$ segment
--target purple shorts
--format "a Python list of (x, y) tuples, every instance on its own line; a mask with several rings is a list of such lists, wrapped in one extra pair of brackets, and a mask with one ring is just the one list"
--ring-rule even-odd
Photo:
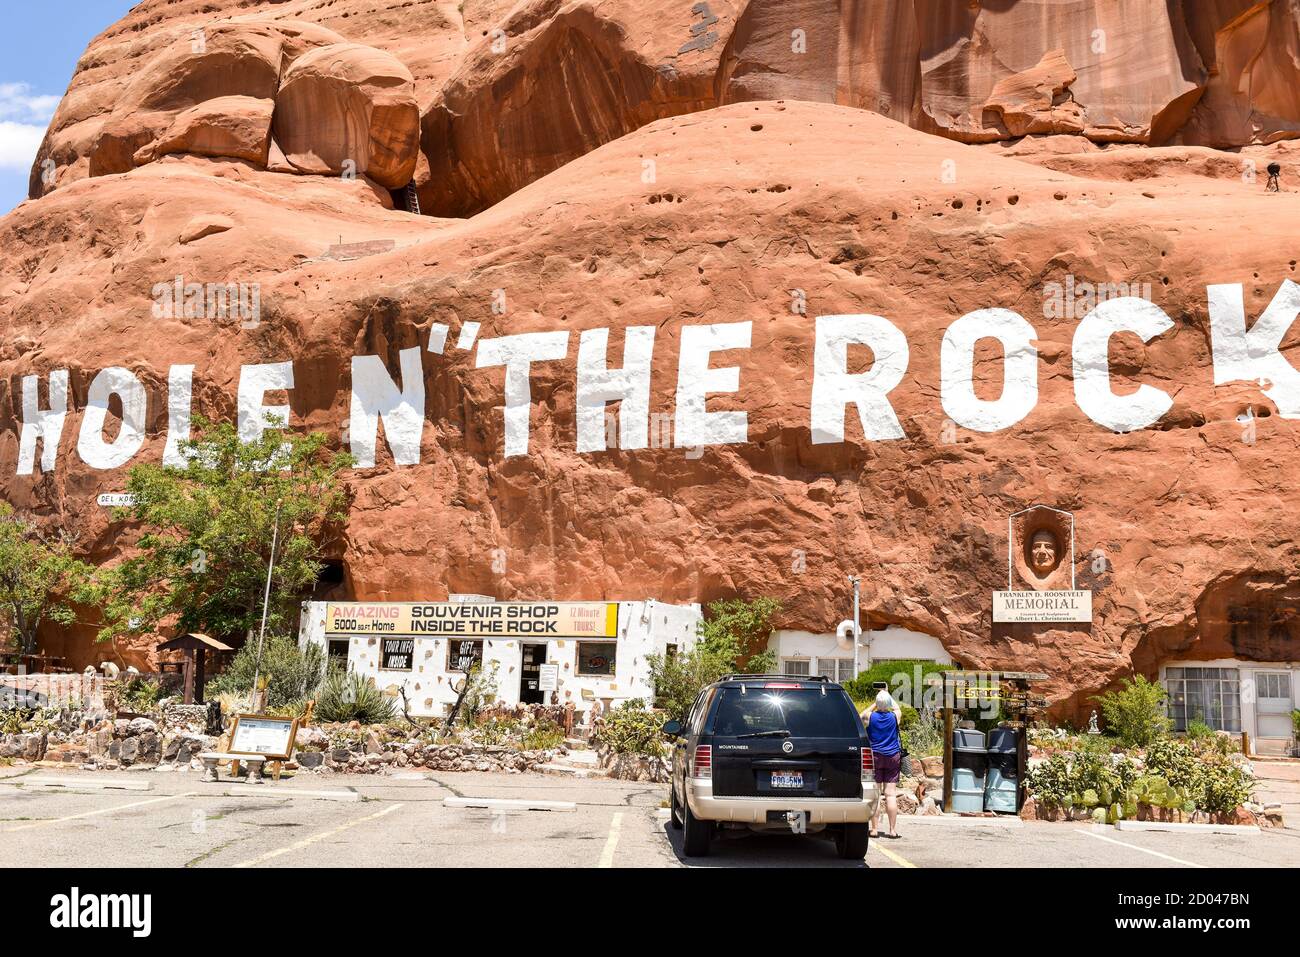
[(872, 751), (874, 781), (879, 784), (899, 783), (902, 754), (885, 755)]

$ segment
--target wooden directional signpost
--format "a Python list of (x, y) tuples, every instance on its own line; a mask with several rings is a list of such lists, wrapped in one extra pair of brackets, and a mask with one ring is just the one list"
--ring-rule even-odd
[(233, 648), (209, 636), (199, 633), (186, 633), (157, 645), (157, 651), (181, 650), (185, 654), (184, 677), (184, 699), (184, 704), (202, 703), (205, 680), (206, 656), (208, 651), (219, 652), (233, 652)]

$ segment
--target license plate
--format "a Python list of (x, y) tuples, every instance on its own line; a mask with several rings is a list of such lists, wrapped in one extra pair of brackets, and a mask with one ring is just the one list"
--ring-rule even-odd
[(803, 772), (772, 772), (770, 780), (771, 787), (776, 788), (803, 788)]

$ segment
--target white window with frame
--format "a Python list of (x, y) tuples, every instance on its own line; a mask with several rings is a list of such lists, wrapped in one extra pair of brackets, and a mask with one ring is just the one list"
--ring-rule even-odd
[(832, 682), (843, 683), (851, 680), (853, 676), (853, 658), (819, 657), (817, 661), (817, 674)]
[(1200, 721), (1214, 730), (1237, 733), (1241, 731), (1239, 670), (1234, 668), (1192, 667), (1168, 667), (1166, 671), (1166, 689), (1169, 695), (1167, 704), (1169, 716), (1173, 719), (1175, 731), (1184, 732), (1192, 721)]
[(788, 675), (805, 677), (810, 675), (810, 659), (782, 659), (782, 672)]

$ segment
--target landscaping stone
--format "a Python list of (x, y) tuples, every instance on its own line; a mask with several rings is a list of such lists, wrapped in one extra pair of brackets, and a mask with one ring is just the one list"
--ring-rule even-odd
[(619, 754), (607, 749), (597, 748), (597, 762), (599, 767), (605, 770), (609, 777), (624, 780), (658, 782), (668, 782), (671, 771), (671, 763), (667, 758), (636, 754)]
[(303, 748), (318, 747), (323, 749), (329, 742), (329, 736), (321, 729), (314, 726), (300, 728), (295, 739), (297, 746)]
[(194, 704), (168, 703), (163, 709), (161, 719), (161, 726), (163, 731), (184, 731), (195, 734), (205, 734), (208, 718), (208, 704)]
[(1255, 814), (1243, 806), (1239, 806), (1234, 812), (1220, 816), (1227, 819), (1226, 823), (1231, 823), (1248, 826), (1257, 826), (1257, 819)]

